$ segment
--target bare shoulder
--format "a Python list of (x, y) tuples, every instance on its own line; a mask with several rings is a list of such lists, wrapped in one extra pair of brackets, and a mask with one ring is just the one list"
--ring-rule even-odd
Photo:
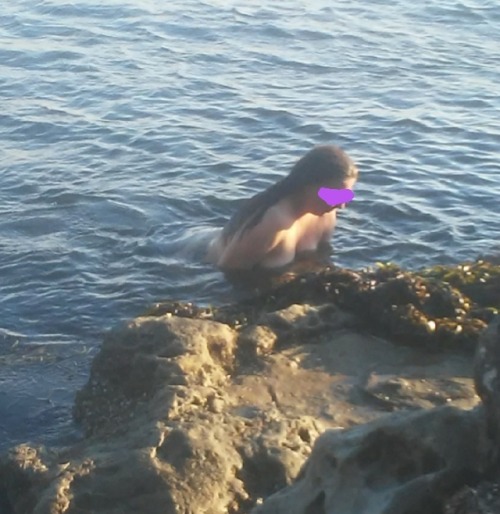
[(224, 268), (249, 268), (261, 263), (264, 258), (278, 246), (283, 238), (284, 234), (291, 224), (289, 219), (283, 211), (275, 207), (271, 207), (265, 214), (258, 224), (251, 228), (236, 233), (232, 239), (228, 242), (221, 254), (218, 265)]

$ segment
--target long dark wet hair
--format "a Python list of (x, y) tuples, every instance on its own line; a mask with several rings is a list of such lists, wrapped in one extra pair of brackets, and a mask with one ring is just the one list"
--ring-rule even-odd
[(285, 198), (297, 194), (307, 186), (323, 184), (332, 179), (337, 180), (341, 183), (346, 180), (358, 177), (358, 170), (354, 163), (342, 149), (334, 145), (322, 145), (314, 148), (297, 161), (288, 175), (264, 191), (247, 200), (241, 209), (234, 214), (221, 233), (225, 243), (241, 229), (240, 237), (248, 230), (254, 227), (261, 221), (267, 210)]

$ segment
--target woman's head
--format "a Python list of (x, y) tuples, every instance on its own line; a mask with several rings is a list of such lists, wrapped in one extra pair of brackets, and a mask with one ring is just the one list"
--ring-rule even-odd
[(299, 192), (301, 187), (309, 186), (328, 187), (341, 189), (346, 187), (345, 184), (349, 181), (356, 180), (358, 176), (358, 170), (354, 163), (346, 153), (339, 147), (332, 145), (322, 145), (314, 148), (302, 157), (293, 167), (289, 175), (283, 181), (289, 188)]
[[(332, 145), (322, 145), (312, 149), (295, 164), (290, 173), (283, 181), (289, 191), (289, 195), (294, 201), (300, 211), (320, 215), (332, 210), (338, 206), (330, 206), (318, 197), (318, 191), (321, 186), (334, 189), (352, 189), (358, 177), (358, 169), (348, 155), (339, 147)], [(338, 207), (344, 207), (344, 203)]]
[(292, 199), (300, 203), (303, 211), (320, 215), (335, 208), (322, 201), (317, 195), (318, 189), (324, 187), (339, 189), (351, 189), (358, 178), (358, 170), (354, 163), (342, 149), (334, 145), (322, 145), (312, 149), (296, 162), (288, 176), (252, 198), (234, 215), (226, 226), (223, 233), (226, 241), (241, 229), (240, 235), (258, 224), (268, 209), (284, 199)]

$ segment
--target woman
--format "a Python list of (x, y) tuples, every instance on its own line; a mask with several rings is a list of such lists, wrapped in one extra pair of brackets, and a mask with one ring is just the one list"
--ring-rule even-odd
[(337, 189), (352, 189), (358, 177), (357, 167), (342, 149), (333, 145), (324, 145), (313, 148), (295, 164), (289, 175), (267, 189), (248, 200), (232, 218), (219, 235), (209, 246), (209, 259), (222, 269), (248, 269), (258, 266), (271, 268), (283, 266), (293, 261), (298, 252), (316, 250), (321, 242), (329, 240), (335, 226), (337, 208), (344, 208), (345, 204), (331, 206), (318, 196), (319, 187)]

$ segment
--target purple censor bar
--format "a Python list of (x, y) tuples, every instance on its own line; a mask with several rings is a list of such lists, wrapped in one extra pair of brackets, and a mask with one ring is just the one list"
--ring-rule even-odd
[(354, 198), (354, 194), (352, 190), (348, 189), (334, 189), (321, 187), (318, 191), (318, 196), (329, 205), (332, 206), (339, 205), (350, 202)]

